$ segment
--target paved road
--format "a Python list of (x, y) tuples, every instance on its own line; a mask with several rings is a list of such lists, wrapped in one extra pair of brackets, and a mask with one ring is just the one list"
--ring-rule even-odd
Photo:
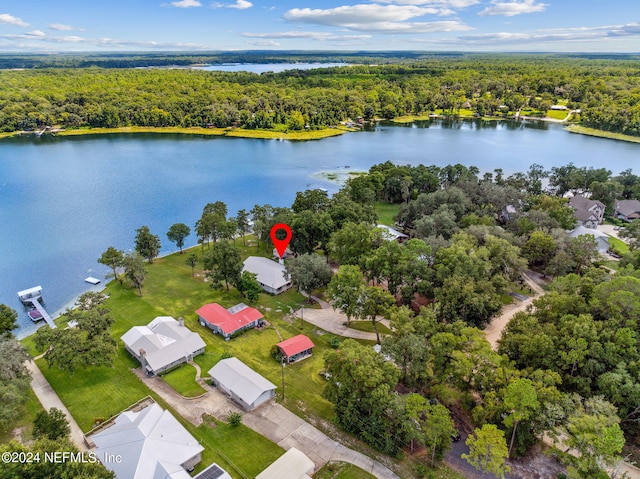
[(369, 472), (379, 479), (401, 479), (395, 473), (377, 461), (344, 446), (331, 439), (323, 433), (279, 404), (269, 402), (250, 412), (245, 412), (218, 389), (205, 384), (206, 395), (193, 399), (183, 398), (161, 379), (156, 377), (149, 377), (138, 368), (133, 371), (142, 381), (159, 395), (183, 417), (195, 425), (199, 425), (203, 423), (202, 414), (208, 414), (225, 421), (231, 411), (243, 413), (242, 423), (287, 450), (291, 447), (295, 447), (306, 454), (318, 468), (330, 461), (341, 461), (353, 464)]
[(25, 365), (32, 375), (31, 386), (35, 394), (45, 410), (49, 410), (54, 407), (62, 411), (66, 416), (70, 426), (71, 439), (80, 451), (86, 451), (87, 447), (84, 439), (84, 435), (81, 429), (73, 417), (58, 396), (33, 360), (27, 360)]

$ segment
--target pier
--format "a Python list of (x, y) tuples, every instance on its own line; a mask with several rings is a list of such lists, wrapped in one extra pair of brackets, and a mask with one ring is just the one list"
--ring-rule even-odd
[(37, 310), (41, 317), (52, 329), (57, 328), (53, 320), (44, 308), (40, 301), (42, 297), (42, 289), (41, 285), (36, 287), (32, 288), (18, 292), (18, 296), (20, 300), (23, 304), (30, 304)]

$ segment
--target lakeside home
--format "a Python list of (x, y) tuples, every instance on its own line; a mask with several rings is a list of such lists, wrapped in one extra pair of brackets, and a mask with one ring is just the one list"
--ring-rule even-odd
[(275, 261), (263, 257), (249, 256), (244, 262), (243, 271), (247, 271), (256, 274), (256, 278), (263, 290), (271, 294), (277, 295), (287, 290), (292, 287), (292, 283), (290, 279), (286, 277), (286, 270), (284, 266)]
[(140, 362), (149, 375), (157, 375), (193, 359), (193, 357), (204, 352), (205, 344), (200, 336), (186, 327), (182, 318), (177, 321), (173, 318), (168, 316), (157, 317), (146, 326), (134, 326), (121, 337), (127, 351)]
[(263, 314), (255, 308), (250, 307), (243, 303), (240, 303), (230, 308), (226, 309), (217, 303), (211, 303), (203, 306), (196, 311), (199, 321), (201, 325), (210, 329), (216, 334), (220, 334), (225, 340), (229, 340), (233, 334), (238, 333), (244, 330), (258, 326), (263, 318)]

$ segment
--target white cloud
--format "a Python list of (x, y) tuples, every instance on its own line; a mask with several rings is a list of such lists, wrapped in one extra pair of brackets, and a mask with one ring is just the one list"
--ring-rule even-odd
[(490, 15), (502, 15), (508, 17), (523, 14), (541, 12), (545, 11), (548, 4), (539, 3), (535, 3), (535, 0), (528, 0), (509, 2), (500, 2), (496, 0), (492, 0), (492, 6), (486, 8), (477, 15), (481, 16)]
[(23, 21), (19, 18), (9, 14), (4, 13), (6, 14), (0, 14), (0, 23), (8, 24), (22, 27), (26, 27), (30, 26), (29, 24)]
[(50, 29), (58, 31), (65, 31), (78, 30), (78, 29), (72, 26), (64, 24), (58, 23), (53, 23), (48, 26), (49, 30)]
[(28, 36), (37, 37), (42, 37), (46, 36), (45, 33), (39, 30), (34, 30), (30, 32), (28, 32), (24, 35)]
[(246, 0), (236, 0), (236, 4), (227, 5), (228, 8), (243, 9), (247, 9), (252, 7), (253, 5), (252, 3)]
[(180, 0), (178, 1), (171, 2), (171, 6), (172, 5), (179, 8), (184, 8), (199, 7), (203, 6), (199, 0)]
[(252, 38), (277, 39), (310, 39), (320, 41), (335, 41), (358, 40), (363, 40), (370, 39), (371, 35), (362, 34), (360, 35), (345, 35), (322, 32), (300, 31), (289, 31), (285, 32), (263, 33), (242, 33), (241, 36)]
[(400, 5), (408, 5), (423, 6), (421, 5), (435, 6), (447, 9), (454, 8), (465, 8), (480, 3), (480, 0), (372, 0), (373, 3), (380, 3)]
[(436, 21), (432, 22), (380, 22), (364, 25), (359, 24), (345, 25), (346, 28), (357, 31), (365, 31), (373, 33), (394, 34), (418, 34), (440, 32), (464, 31), (473, 30), (473, 28), (459, 21)]
[(272, 40), (261, 40), (257, 41), (247, 41), (246, 43), (253, 46), (260, 47), (275, 47), (280, 46), (280, 43), (276, 41)]
[(372, 4), (360, 4), (351, 6), (344, 6), (328, 9), (315, 9), (305, 8), (301, 9), (297, 8), (287, 11), (284, 16), (287, 20), (295, 22), (337, 26), (347, 26), (359, 24), (370, 24), (382, 22), (399, 22), (422, 16), (429, 14), (438, 14), (439, 10), (435, 8), (429, 8), (413, 6), (384, 5)]
[(531, 32), (498, 32), (482, 34), (467, 35), (452, 39), (443, 39), (432, 41), (430, 43), (460, 47), (496, 45), (503, 47), (508, 47), (514, 45), (537, 44), (570, 44), (590, 42), (596, 42), (601, 44), (622, 37), (640, 36), (640, 23), (631, 23), (623, 25), (613, 25), (594, 27), (584, 27), (557, 29), (536, 30)]

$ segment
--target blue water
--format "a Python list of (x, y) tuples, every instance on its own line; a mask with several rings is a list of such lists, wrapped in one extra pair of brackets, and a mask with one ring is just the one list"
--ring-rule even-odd
[(208, 65), (201, 67), (193, 67), (194, 69), (198, 69), (210, 71), (240, 72), (243, 71), (259, 74), (269, 72), (277, 73), (294, 69), (305, 70), (334, 67), (346, 66), (346, 63), (282, 63), (258, 64), (236, 63), (231, 63), (227, 64)]
[[(526, 170), (534, 161), (548, 167), (573, 162), (578, 165), (610, 168), (615, 174), (629, 167), (636, 171), (640, 145), (569, 134), (557, 126), (513, 125), (492, 123), (485, 127), (463, 122), (453, 125), (436, 124), (404, 127), (380, 126), (371, 132), (363, 131), (317, 141), (301, 142), (173, 135), (119, 135), (66, 138), (32, 137), (0, 141), (0, 301), (21, 312), (19, 336), (29, 334), (35, 327), (24, 313), (16, 295), (17, 291), (39, 285), (43, 287), (46, 309), (54, 314), (73, 302), (75, 297), (90, 288), (83, 278), (93, 276), (103, 279), (108, 270), (95, 261), (109, 245), (128, 251), (132, 249), (136, 229), (145, 224), (161, 238), (164, 254), (177, 248), (165, 238), (170, 224), (182, 221), (192, 228), (206, 203), (220, 200), (228, 204), (230, 216), (242, 208), (249, 210), (257, 203), (289, 207), (297, 192), (311, 185), (337, 191), (338, 186), (309, 177), (316, 171), (340, 169), (347, 165), (353, 170), (367, 170), (371, 165), (388, 160), (398, 163), (444, 165), (458, 162), (489, 171), (499, 167), (507, 174)], [(197, 239), (191, 235), (186, 244), (194, 245)]]

